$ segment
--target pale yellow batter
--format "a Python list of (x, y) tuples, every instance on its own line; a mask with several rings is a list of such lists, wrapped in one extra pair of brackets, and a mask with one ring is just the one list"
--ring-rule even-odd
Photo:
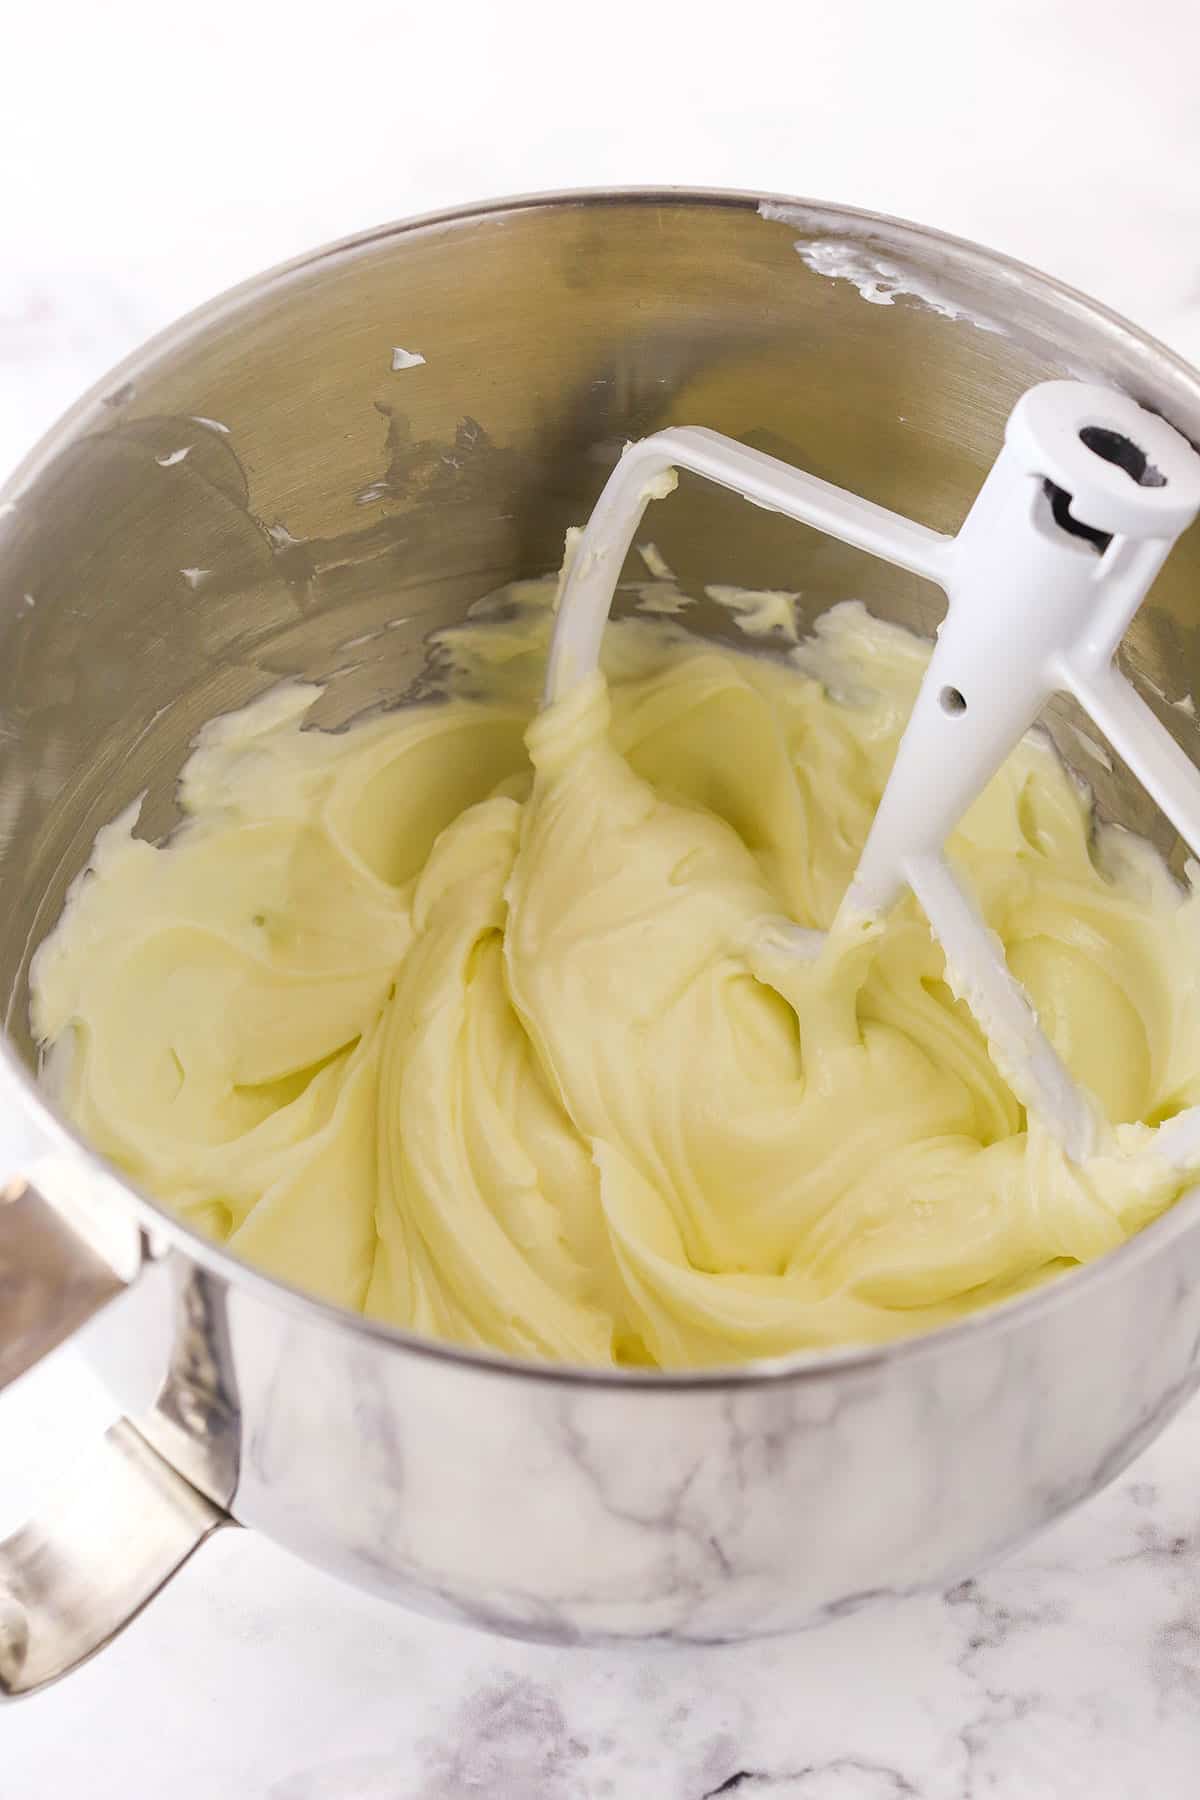
[(925, 647), (853, 607), (837, 608), (786, 662), (705, 646), (664, 620), (616, 623), (605, 638), (607, 676), (537, 718), (550, 588), (526, 583), (488, 619), (452, 635), (457, 697), (329, 735), (300, 729), (313, 689), (288, 688), (206, 729), (182, 776), (187, 824), (164, 849), (136, 839), (131, 815), (108, 827), (34, 969), (34, 1022), (72, 1118), (101, 1150), (179, 1214), (278, 1276), (341, 1304), (445, 1339), (571, 1362), (704, 1365), (916, 1333), (1116, 1246), (1174, 1199), (1182, 1182), (1142, 1148), (1149, 1124), (1200, 1098), (1200, 915), (1145, 846), (1114, 831), (1092, 836), (1088, 798), (1047, 747), (1027, 741), (976, 805), (952, 846), (1063, 1058), (1118, 1124), (1098, 1158), (1076, 1169), (1016, 1103), (942, 979), (942, 958), (910, 896), (879, 931), (806, 966), (788, 954), (780, 920), (827, 927), (855, 863), (922, 670)]

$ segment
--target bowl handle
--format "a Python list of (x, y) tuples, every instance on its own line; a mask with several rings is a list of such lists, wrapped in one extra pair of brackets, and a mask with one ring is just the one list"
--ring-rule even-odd
[[(64, 1490), (50, 1500), (43, 1512), (0, 1543), (0, 1701), (29, 1694), (76, 1667), (127, 1624), (209, 1534), (229, 1517), (160, 1457), (128, 1420), (121, 1419), (81, 1458)], [(68, 1165), (48, 1157), (38, 1163), (38, 1188), (18, 1177), (0, 1189), (0, 1390), (24, 1373), (129, 1288), (146, 1261), (145, 1237), (126, 1207), (113, 1207), (81, 1186)]]
[(76, 1467), (70, 1483), (33, 1519), (0, 1544), (0, 1702), (30, 1694), (77, 1667), (125, 1626), (228, 1516), (195, 1489), (154, 1451), (128, 1420), (121, 1419), (110, 1428)]

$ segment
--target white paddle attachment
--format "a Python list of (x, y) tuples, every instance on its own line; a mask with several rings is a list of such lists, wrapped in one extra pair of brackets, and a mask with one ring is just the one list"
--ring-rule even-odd
[[(948, 596), (947, 612), (858, 867), (833, 926), (835, 934), (886, 913), (905, 886), (913, 889), (946, 956), (948, 982), (972, 1010), (1012, 1091), (1078, 1161), (1095, 1149), (1098, 1119), (1037, 1023), (1031, 1004), (943, 852), (962, 816), (1057, 691), (1073, 694), (1192, 850), (1200, 857), (1200, 772), (1112, 664), (1120, 639), (1179, 535), (1200, 513), (1200, 458), (1173, 428), (1122, 394), (1061, 380), (1030, 389), (1009, 416), (1003, 448), (956, 537), (945, 536), (723, 436), (700, 428), (673, 428), (629, 446), (610, 478), (576, 549), (561, 597), (549, 661), (545, 700), (553, 703), (597, 667), (602, 634), (623, 562), (648, 502), (665, 491), (665, 476), (680, 467), (939, 584)], [(1154, 1150), (1182, 1168), (1200, 1160), (1200, 1108), (1192, 1108), (1158, 1129)]]

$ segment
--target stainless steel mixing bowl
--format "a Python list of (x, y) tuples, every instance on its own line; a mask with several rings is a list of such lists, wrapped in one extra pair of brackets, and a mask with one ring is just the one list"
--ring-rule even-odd
[[(482, 207), (388, 228), (317, 253), (228, 295), (167, 333), (111, 376), (40, 445), (6, 489), (0, 528), (0, 971), (7, 1029), (0, 1083), (8, 1140), (24, 1145), (0, 1208), (0, 1384), (75, 1329), (126, 1413), (54, 1508), (0, 1547), (0, 1691), (24, 1692), (70, 1667), (120, 1625), (212, 1528), (232, 1516), (335, 1574), (401, 1602), (501, 1631), (556, 1641), (737, 1639), (792, 1629), (973, 1571), (1107, 1482), (1160, 1429), (1200, 1380), (1200, 1203), (1193, 1194), (1122, 1250), (1011, 1305), (917, 1341), (701, 1375), (607, 1374), (520, 1364), (421, 1341), (319, 1304), (257, 1273), (177, 1224), (77, 1140), (34, 1085), (27, 966), (101, 825), (146, 789), (145, 831), (165, 834), (175, 820), (174, 780), (197, 725), (291, 675), (325, 684), (322, 722), (335, 726), (419, 682), (427, 637), (501, 582), (556, 566), (566, 525), (583, 520), (623, 442), (675, 421), (719, 428), (947, 532), (959, 526), (1022, 389), (1063, 371), (1115, 383), (1200, 440), (1200, 377), (1130, 326), (1030, 270), (938, 234), (847, 210), (698, 192), (568, 194)], [(916, 579), (687, 480), (654, 517), (654, 537), (683, 581), (800, 588), (810, 615), (849, 595), (910, 626), (932, 628), (939, 598)], [(1126, 648), (1130, 671), (1176, 696), (1200, 679), (1199, 535), (1194, 530), (1172, 558)], [(1104, 812), (1172, 843), (1130, 779), (1089, 767)], [(1194, 752), (1195, 725), (1178, 709), (1159, 709)], [(696, 610), (697, 629), (728, 630), (723, 615)]]

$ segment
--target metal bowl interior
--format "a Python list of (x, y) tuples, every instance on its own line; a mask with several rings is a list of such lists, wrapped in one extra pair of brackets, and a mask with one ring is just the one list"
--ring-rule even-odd
[[(1116, 384), (1200, 441), (1200, 378), (1163, 349), (1081, 297), (1004, 259), (928, 231), (844, 209), (740, 195), (641, 191), (535, 197), (402, 224), (328, 248), (223, 297), (149, 345), (76, 408), (16, 473), (0, 513), (0, 989), (23, 1102), (43, 1110), (25, 1084), (37, 1061), (27, 1021), (29, 956), (57, 917), (99, 827), (144, 791), (142, 833), (158, 839), (176, 822), (175, 779), (198, 725), (291, 676), (323, 684), (318, 721), (330, 728), (401, 699), (421, 683), (429, 637), (498, 585), (556, 567), (566, 527), (584, 519), (624, 441), (675, 422), (712, 425), (942, 530), (956, 529), (999, 445), (1004, 419), (1018, 394), (1037, 380), (1070, 372)], [(879, 615), (928, 633), (941, 615), (941, 594), (918, 579), (688, 478), (653, 516), (654, 539), (692, 592), (709, 582), (801, 589), (806, 620), (845, 597), (864, 598)], [(1125, 646), (1126, 665), (1174, 734), (1199, 756), (1196, 720), (1170, 704), (1200, 681), (1200, 531), (1180, 544)], [(1153, 836), (1178, 863), (1180, 846), (1118, 762), (1086, 768), (1104, 815)], [(736, 634), (721, 609), (698, 605), (689, 623), (708, 635)], [(1069, 703), (1050, 720), (1070, 760), (1079, 756)], [(184, 1233), (197, 1257), (230, 1271), (232, 1259)]]

